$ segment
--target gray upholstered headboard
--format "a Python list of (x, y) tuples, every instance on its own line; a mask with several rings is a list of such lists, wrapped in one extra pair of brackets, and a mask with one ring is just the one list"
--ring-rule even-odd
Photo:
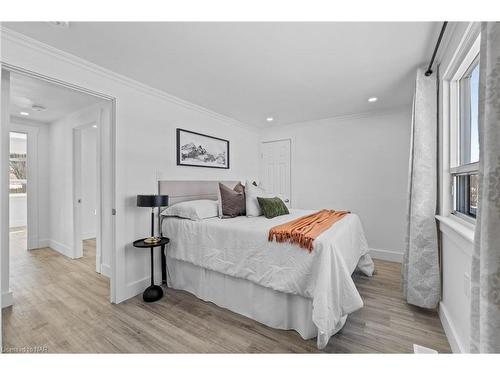
[(165, 194), (169, 196), (169, 205), (170, 205), (184, 201), (203, 199), (218, 200), (218, 183), (221, 182), (232, 189), (239, 181), (203, 181), (181, 180), (160, 180), (158, 183), (158, 190), (159, 194)]

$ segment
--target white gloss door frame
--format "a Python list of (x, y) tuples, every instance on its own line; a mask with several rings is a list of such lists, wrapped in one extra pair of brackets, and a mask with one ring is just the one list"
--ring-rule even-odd
[(9, 113), (10, 101), (10, 72), (3, 69), (1, 71), (1, 93), (0, 97), (1, 101), (0, 148), (0, 209), (0, 247), (1, 251), (0, 258), (0, 267), (1, 271), (0, 286), (0, 305), (2, 308), (12, 305), (13, 301), (13, 295), (11, 290), (9, 281), (10, 277), (10, 258), (9, 221), (9, 174), (10, 130), (10, 117)]
[[(5, 233), (4, 228), (9, 225), (5, 220), (5, 215), (4, 211), (8, 211), (8, 207), (4, 199), (5, 195), (3, 191), (4, 187), (3, 188), (4, 177), (7, 173), (4, 170), (4, 160), (6, 153), (5, 149), (7, 140), (5, 136), (5, 132), (4, 128), (9, 120), (7, 111), (9, 99), (5, 98), (5, 94), (9, 94), (9, 88), (7, 84), (10, 82), (8, 73), (2, 69), (0, 69), (0, 162), (1, 160), (0, 167), (0, 249), (3, 249), (0, 253), (0, 348), (3, 347), (2, 336), (3, 338), (2, 327), (2, 308), (4, 304), (3, 300), (4, 298), (3, 294), (4, 262), (5, 262), (4, 257)], [(8, 218), (8, 212), (7, 214), (7, 220)]]
[(102, 156), (105, 161), (106, 178), (104, 183), (103, 204), (104, 209), (101, 213), (101, 219), (105, 218), (106, 232), (105, 240), (101, 247), (106, 247), (109, 251), (108, 275), (110, 279), (110, 302), (116, 303), (116, 215), (116, 161), (115, 157), (116, 151), (116, 98), (75, 85), (10, 64), (2, 63), (2, 122), (0, 142), (0, 171), (2, 172), (0, 177), (1, 207), (0, 231), (2, 268), (1, 288), (2, 292), (9, 287), (9, 249), (8, 198), (8, 164), (9, 120), (8, 112), (9, 102), (9, 94), (7, 89), (7, 98), (4, 100), (4, 85), (5, 76), (9, 82), (10, 72), (18, 73), (66, 87), (80, 92), (95, 96), (107, 101), (106, 112), (109, 125), (106, 131), (106, 143), (101, 145), (101, 149), (107, 154)]

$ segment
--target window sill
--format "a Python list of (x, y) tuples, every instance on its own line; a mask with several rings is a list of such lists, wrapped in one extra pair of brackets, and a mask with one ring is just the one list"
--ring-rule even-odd
[(464, 239), (472, 244), (474, 243), (474, 229), (475, 229), (474, 225), (452, 215), (444, 216), (436, 215), (435, 217), (440, 223), (459, 235)]

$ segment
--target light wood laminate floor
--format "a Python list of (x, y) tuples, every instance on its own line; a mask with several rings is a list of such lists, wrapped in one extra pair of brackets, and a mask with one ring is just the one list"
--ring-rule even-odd
[[(296, 332), (272, 329), (247, 318), (198, 299), (186, 292), (165, 288), (165, 297), (157, 303), (145, 304), (140, 295), (117, 305), (109, 304), (109, 280), (95, 272), (95, 241), (84, 241), (84, 258), (71, 260), (48, 248), (26, 251), (26, 234), (22, 229), (11, 232), (11, 286), (16, 304), (3, 310), (3, 348), (42, 347), (49, 352), (148, 353), (184, 353), (259, 352), (272, 353), (295, 352), (318, 352), (314, 339), (305, 341)], [(365, 304), (363, 308), (350, 315), (344, 328), (332, 338), (324, 351), (332, 353), (386, 353), (412, 352), (414, 343), (445, 352), (451, 351), (437, 313), (410, 306), (404, 302), (400, 288), (400, 264), (376, 260), (376, 274), (370, 278), (356, 273), (353, 277)]]

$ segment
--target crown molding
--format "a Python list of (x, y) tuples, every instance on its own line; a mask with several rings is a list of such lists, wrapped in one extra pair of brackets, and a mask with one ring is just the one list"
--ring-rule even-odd
[(406, 111), (410, 114), (411, 110), (411, 102), (410, 104), (397, 106), (392, 108), (361, 112), (335, 116), (325, 118), (308, 120), (292, 123), (285, 124), (273, 125), (267, 128), (261, 128), (262, 131), (271, 130), (278, 130), (286, 129), (299, 128), (306, 125), (310, 126), (312, 122), (316, 125), (329, 122), (341, 122), (350, 120), (361, 119), (383, 116)]
[[(159, 89), (157, 89), (98, 65), (74, 55), (49, 45), (3, 26), (0, 26), (0, 35), (3, 40), (25, 47), (61, 60), (65, 62), (106, 78), (127, 86), (143, 93), (172, 103), (208, 116), (229, 125), (236, 126), (257, 133), (260, 129), (244, 123), (201, 106), (177, 97)], [(2, 64), (9, 62), (1, 60)]]

